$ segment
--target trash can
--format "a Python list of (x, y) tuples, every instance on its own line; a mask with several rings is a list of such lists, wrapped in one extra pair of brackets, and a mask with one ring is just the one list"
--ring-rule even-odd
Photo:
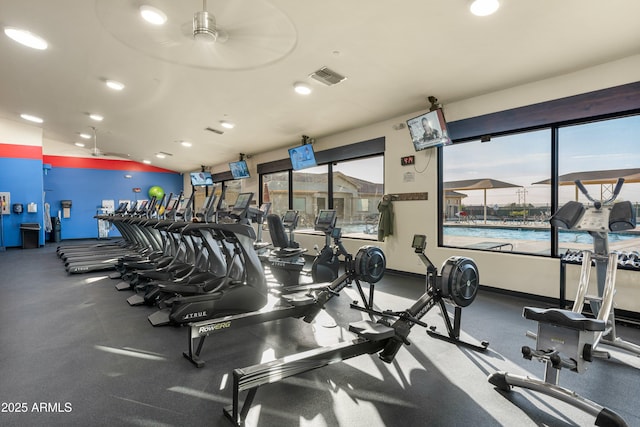
[(51, 222), (52, 228), (49, 237), (49, 241), (57, 243), (61, 242), (61, 221), (56, 215), (55, 217), (51, 217)]
[(41, 227), (39, 223), (22, 223), (20, 226), (22, 242), (22, 249), (39, 248), (39, 236)]

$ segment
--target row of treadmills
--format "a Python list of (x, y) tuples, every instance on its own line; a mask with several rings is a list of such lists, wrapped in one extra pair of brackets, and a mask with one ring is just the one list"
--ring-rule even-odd
[(215, 195), (207, 197), (200, 212), (193, 213), (194, 192), (183, 207), (179, 209), (181, 196), (139, 202), (128, 210), (125, 202), (111, 215), (98, 215), (97, 219), (108, 220), (124, 237), (119, 242), (84, 245), (65, 245), (58, 247), (57, 254), (64, 261), (66, 272), (73, 273), (117, 269), (109, 277), (124, 279), (116, 286), (120, 290), (131, 288), (139, 292), (128, 300), (131, 305), (145, 304), (156, 305), (162, 308), (148, 319), (155, 325), (179, 324), (208, 317), (213, 314), (245, 312), (261, 308), (266, 303), (267, 287), (264, 271), (255, 249), (256, 233), (248, 218), (262, 222), (269, 205), (257, 209), (250, 206), (254, 193), (241, 193), (230, 211), (217, 210)]
[[(280, 285), (268, 284), (260, 253), (274, 253), (279, 248), (271, 249), (261, 239), (262, 224), (268, 215), (270, 204), (266, 203), (257, 208), (250, 207), (254, 193), (240, 193), (231, 210), (220, 210), (215, 194), (206, 198), (202, 208), (194, 214), (193, 207), (194, 193), (181, 208), (180, 196), (140, 202), (129, 208), (123, 202), (113, 215), (97, 215), (97, 219), (108, 220), (124, 237), (119, 242), (60, 246), (57, 251), (69, 273), (79, 273), (102, 270), (117, 270), (108, 276), (119, 280), (116, 289), (136, 291), (126, 301), (131, 305), (147, 305), (159, 308), (147, 318), (153, 326), (185, 325), (236, 314), (256, 312), (263, 308), (275, 294), (280, 301), (278, 314), (271, 314), (272, 318), (295, 316), (311, 321), (328, 300), (357, 277), (353, 262), (341, 277), (330, 283), (317, 283), (315, 287), (318, 292), (310, 294), (310, 285)], [(355, 256), (355, 261), (365, 262), (366, 251)], [(258, 223), (257, 233), (251, 223)]]

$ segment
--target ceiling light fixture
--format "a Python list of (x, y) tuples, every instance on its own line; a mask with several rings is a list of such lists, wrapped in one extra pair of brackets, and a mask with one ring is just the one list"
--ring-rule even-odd
[(192, 147), (192, 143), (187, 141), (181, 141), (180, 144), (184, 147)]
[(235, 124), (227, 121), (222, 120), (224, 121), (220, 121), (221, 126), (228, 129), (233, 129), (235, 126)]
[(496, 12), (500, 5), (498, 0), (474, 0), (470, 6), (470, 10), (474, 15), (479, 16), (487, 16), (492, 14)]
[(146, 159), (142, 161), (144, 164), (151, 164), (151, 161), (150, 160), (146, 160)]
[(296, 82), (295, 84), (294, 82), (294, 89), (297, 93), (302, 95), (306, 95), (310, 94), (312, 90), (310, 86), (304, 83), (300, 82)]
[(124, 84), (113, 80), (106, 80), (106, 84), (109, 88), (114, 90), (119, 91), (123, 90), (125, 86)]
[(35, 123), (41, 124), (44, 120), (42, 118), (28, 114), (22, 114), (19, 116), (25, 120)]
[(162, 153), (157, 153), (155, 156), (158, 158), (162, 159), (166, 158), (166, 155)]
[(81, 142), (75, 142), (74, 145), (78, 147), (85, 147), (85, 144)]
[(105, 118), (101, 115), (97, 114), (89, 114), (89, 116), (92, 120), (100, 122)]
[(48, 43), (42, 38), (28, 31), (12, 27), (5, 27), (4, 32), (8, 37), (21, 44), (28, 47), (39, 50), (44, 50), (48, 48)]
[(79, 136), (84, 139), (90, 139), (91, 137), (91, 135), (84, 133), (80, 133)]
[(153, 25), (158, 25), (156, 26), (164, 25), (167, 21), (167, 17), (165, 13), (158, 9), (152, 6), (147, 5), (143, 5), (139, 9), (141, 15), (144, 20)]

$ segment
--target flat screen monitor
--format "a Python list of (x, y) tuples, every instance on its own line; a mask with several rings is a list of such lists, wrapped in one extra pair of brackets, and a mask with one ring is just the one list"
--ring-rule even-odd
[(240, 193), (233, 206), (233, 210), (236, 211), (240, 210), (244, 210), (248, 208), (251, 202), (253, 195), (253, 193)]
[(229, 164), (232, 175), (234, 179), (240, 179), (249, 178), (250, 175), (246, 161), (242, 160), (241, 161), (231, 162)]
[(213, 185), (212, 177), (210, 172), (190, 172), (191, 184), (194, 186), (202, 186)]
[(432, 147), (436, 147), (451, 144), (446, 125), (442, 109), (437, 109), (408, 120), (407, 125), (411, 136), (415, 151), (420, 151)]
[(311, 144), (306, 144), (298, 147), (292, 148), (288, 150), (293, 170), (298, 170), (312, 167), (317, 166), (315, 155), (313, 148)]

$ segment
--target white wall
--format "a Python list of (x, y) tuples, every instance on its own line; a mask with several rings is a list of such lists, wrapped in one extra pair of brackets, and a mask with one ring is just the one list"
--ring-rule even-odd
[(0, 143), (7, 144), (31, 146), (43, 146), (42, 137), (43, 133), (42, 128), (36, 125), (30, 125), (22, 123), (16, 121), (12, 121), (0, 118)]
[[(379, 123), (329, 136), (316, 138), (315, 149), (319, 151), (384, 136), (386, 140), (385, 165), (385, 193), (428, 192), (428, 201), (394, 202), (395, 224), (395, 233), (384, 242), (378, 244), (385, 252), (388, 268), (415, 273), (424, 273), (424, 268), (410, 247), (413, 235), (419, 233), (427, 235), (427, 252), (433, 262), (439, 265), (450, 256), (461, 255), (473, 258), (478, 265), (482, 284), (497, 288), (557, 298), (559, 294), (559, 260), (544, 257), (442, 248), (437, 248), (437, 162), (435, 148), (415, 153), (406, 128), (395, 130), (393, 126), (426, 111), (426, 105), (424, 110), (393, 118)], [(640, 70), (640, 54), (620, 60), (564, 75), (465, 100), (448, 103), (442, 99), (447, 119), (453, 121), (579, 94), (638, 81), (637, 70)], [(622, 309), (640, 312), (640, 274), (625, 272), (619, 275), (617, 306)], [(253, 156), (251, 160), (253, 174), (257, 164), (286, 157), (286, 151), (282, 149)], [(295, 239), (312, 252), (313, 243), (322, 246), (323, 238), (297, 235)], [(412, 154), (416, 156), (415, 167), (400, 166), (400, 157)], [(352, 241), (346, 240), (347, 249), (354, 253), (360, 245), (372, 243), (368, 241)], [(244, 183), (243, 190), (258, 192), (256, 180)], [(575, 289), (569, 286), (567, 295), (571, 298)], [(407, 172), (413, 174), (414, 181), (408, 180)], [(576, 280), (571, 275), (569, 282)], [(226, 170), (222, 164), (219, 170)]]

